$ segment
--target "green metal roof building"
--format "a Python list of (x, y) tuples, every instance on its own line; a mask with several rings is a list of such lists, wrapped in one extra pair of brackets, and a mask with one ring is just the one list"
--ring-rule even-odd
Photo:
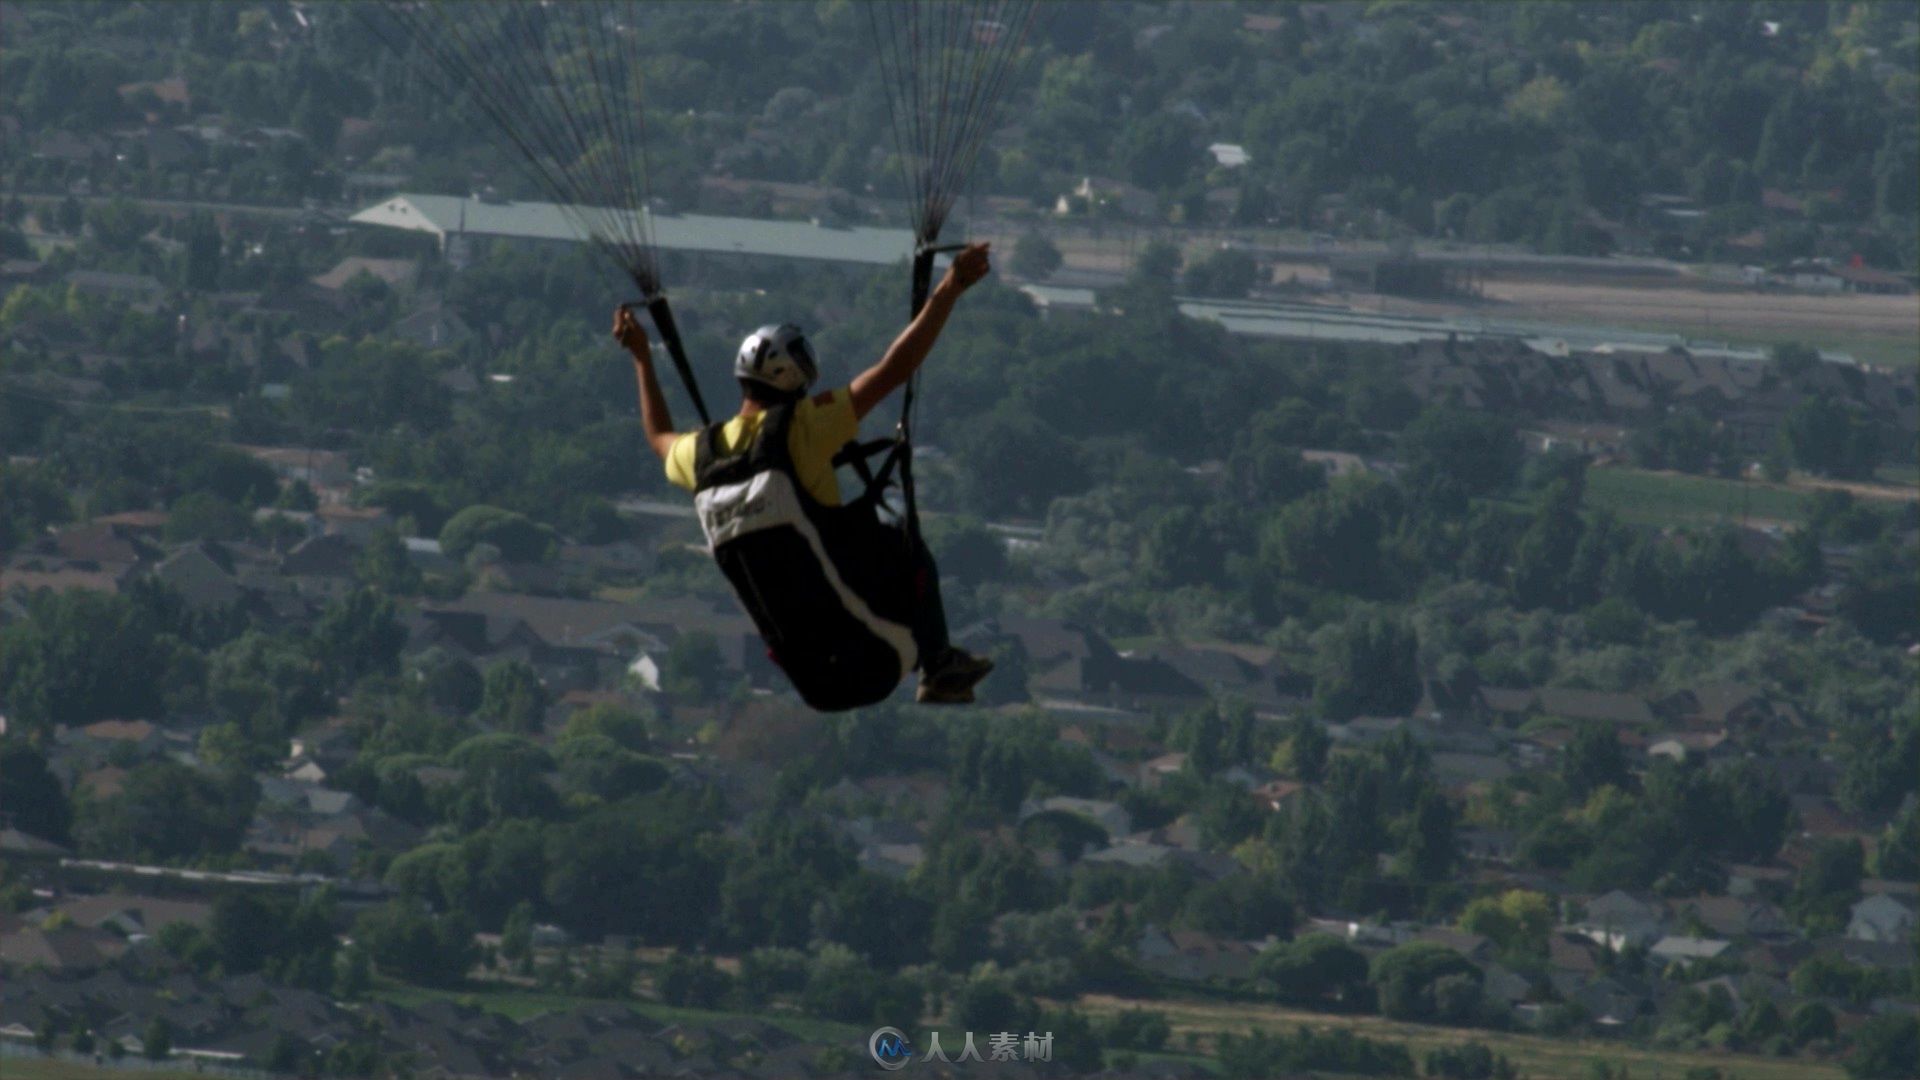
[[(834, 226), (806, 222), (647, 212), (647, 223), (655, 246), (662, 251), (821, 261), (876, 266), (894, 265), (910, 257), (914, 245), (910, 230), (855, 226)], [(351, 216), (352, 223), (427, 233), (438, 238), (444, 249), (449, 239), (459, 236), (578, 243), (588, 239), (558, 203), (495, 200), (442, 195), (398, 194)]]

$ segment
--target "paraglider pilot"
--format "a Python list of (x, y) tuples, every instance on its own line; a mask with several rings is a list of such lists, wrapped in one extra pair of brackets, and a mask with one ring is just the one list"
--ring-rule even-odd
[(795, 325), (764, 326), (744, 339), (733, 369), (743, 397), (737, 415), (699, 431), (677, 432), (655, 375), (649, 341), (629, 307), (618, 308), (612, 333), (634, 359), (644, 431), (672, 483), (691, 492), (712, 552), (770, 648), (769, 652), (808, 703), (819, 709), (844, 709), (883, 700), (909, 671), (919, 670), (918, 702), (968, 704), (993, 662), (950, 645), (933, 563), (915, 528), (882, 521), (877, 512), (883, 479), (850, 503), (843, 503), (834, 464), (836, 453), (856, 439), (861, 420), (907, 382), (927, 358), (960, 297), (990, 270), (988, 245), (980, 242), (960, 250), (924, 306), (878, 361), (844, 386), (809, 396), (819, 371), (807, 341)]

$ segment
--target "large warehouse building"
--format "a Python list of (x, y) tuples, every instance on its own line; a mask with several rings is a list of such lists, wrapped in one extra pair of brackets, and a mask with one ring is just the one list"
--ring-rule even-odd
[[(694, 255), (737, 255), (760, 259), (788, 259), (877, 266), (893, 265), (910, 257), (914, 244), (909, 230), (716, 216), (647, 212), (647, 223), (656, 249)], [(462, 237), (569, 243), (583, 242), (588, 238), (559, 204), (426, 194), (398, 194), (351, 216), (352, 223), (426, 233), (436, 237), (449, 258), (458, 259)]]

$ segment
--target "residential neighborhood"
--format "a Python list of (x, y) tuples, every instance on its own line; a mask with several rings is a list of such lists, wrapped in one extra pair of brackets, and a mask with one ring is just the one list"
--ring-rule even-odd
[[(429, 1078), (829, 1078), (897, 1068), (951, 1077), (1909, 1080), (1920, 1047), (1920, 315), (1919, 20), (1899, 4), (993, 3), (463, 5), (240, 0), (79, 4), (21, 0), (0, 7), (0, 1075)], [(763, 601), (794, 567), (718, 564), (712, 472), (685, 467), (687, 449), (792, 472), (802, 537), (835, 604), (789, 627)], [(835, 642), (853, 624), (886, 630), (901, 681), (884, 700), (833, 712), (809, 708), (791, 642)], [(899, 96), (923, 70), (869, 47), (903, 28), (1006, 71), (971, 95)], [(743, 339), (796, 326), (814, 381), (769, 404), (735, 374)], [(900, 110), (985, 102), (1004, 106), (922, 130)], [(848, 557), (833, 523), (871, 519), (887, 541)], [(872, 485), (841, 445), (904, 448)], [(901, 557), (899, 607), (853, 580)], [(859, 389), (923, 353), (882, 402)], [(761, 434), (765, 415), (792, 425), (783, 460)]]

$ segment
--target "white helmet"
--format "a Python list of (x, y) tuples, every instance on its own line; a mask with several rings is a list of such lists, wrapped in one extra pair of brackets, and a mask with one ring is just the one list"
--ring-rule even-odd
[(782, 394), (797, 396), (804, 394), (818, 376), (818, 368), (810, 348), (801, 330), (793, 324), (763, 325), (742, 342), (734, 367), (734, 377), (762, 385)]

